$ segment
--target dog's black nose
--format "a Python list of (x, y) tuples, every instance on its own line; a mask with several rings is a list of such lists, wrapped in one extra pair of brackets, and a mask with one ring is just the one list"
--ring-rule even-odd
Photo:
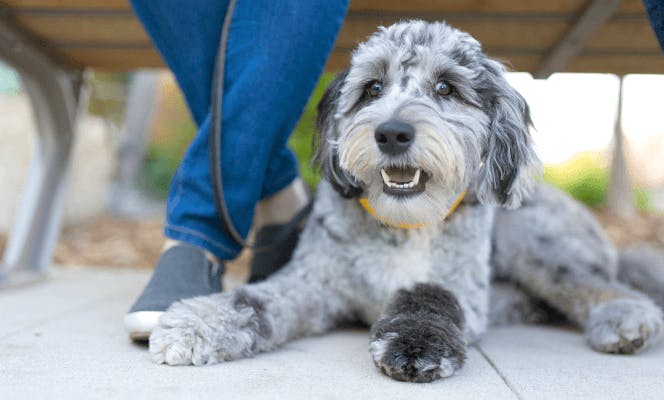
[(411, 124), (401, 121), (392, 119), (378, 125), (375, 131), (375, 139), (380, 150), (384, 153), (391, 155), (398, 155), (404, 153), (410, 146), (413, 142), (415, 135), (415, 129)]

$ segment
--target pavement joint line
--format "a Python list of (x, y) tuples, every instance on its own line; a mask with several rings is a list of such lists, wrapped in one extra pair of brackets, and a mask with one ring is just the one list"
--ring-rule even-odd
[(523, 396), (519, 392), (509, 381), (506, 376), (498, 367), (488, 355), (481, 347), (479, 344), (477, 344), (474, 346), (477, 350), (482, 356), (489, 364), (500, 377), (506, 385), (512, 392), (518, 400), (524, 400)]
[[(120, 294), (126, 292), (126, 289), (109, 294), (98, 299), (63, 311), (51, 316), (18, 328), (0, 337), (0, 341), (3, 341), (26, 330), (30, 330), (65, 316), (86, 311), (90, 308), (98, 305), (106, 301), (111, 300)], [(119, 320), (118, 324), (122, 323)]]

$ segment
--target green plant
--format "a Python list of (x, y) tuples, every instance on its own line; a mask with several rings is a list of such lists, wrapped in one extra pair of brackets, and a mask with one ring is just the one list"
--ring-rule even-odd
[[(564, 163), (547, 166), (544, 170), (544, 180), (566, 192), (579, 201), (591, 207), (598, 207), (605, 204), (610, 178), (609, 171), (606, 160), (598, 153), (580, 153)], [(635, 188), (633, 194), (636, 207), (641, 210), (647, 210), (651, 207), (648, 192), (641, 188)]]
[(571, 196), (589, 206), (594, 207), (600, 206), (605, 201), (609, 178), (608, 170), (604, 161), (600, 155), (595, 153), (582, 153), (563, 163), (545, 167), (544, 174), (544, 180), (570, 194)]
[(152, 130), (152, 134), (148, 143), (140, 180), (140, 184), (148, 193), (160, 197), (165, 197), (168, 192), (172, 178), (189, 144), (194, 137), (197, 129), (190, 116), (183, 97), (173, 81), (165, 81), (163, 85)]
[(313, 188), (320, 181), (320, 175), (312, 166), (313, 149), (312, 142), (315, 127), (316, 107), (329, 83), (333, 80), (334, 75), (330, 73), (324, 73), (319, 81), (289, 141), (290, 148), (294, 151), (299, 163), (300, 174), (306, 183)]

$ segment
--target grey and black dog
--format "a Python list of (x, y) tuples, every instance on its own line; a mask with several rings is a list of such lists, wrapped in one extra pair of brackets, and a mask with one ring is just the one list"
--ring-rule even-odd
[(317, 160), (326, 179), (318, 188), (315, 206), (290, 263), (265, 281), (243, 286), (228, 292), (176, 302), (161, 318), (150, 338), (150, 352), (157, 363), (202, 365), (231, 360), (270, 350), (298, 337), (324, 333), (347, 321), (360, 321), (371, 325), (370, 354), (377, 368), (395, 379), (422, 382), (450, 376), (463, 365), (467, 346), (480, 338), (488, 325), (516, 321), (542, 321), (552, 309), (584, 329), (591, 348), (610, 353), (633, 353), (655, 344), (664, 330), (662, 315), (664, 303), (664, 266), (626, 255), (624, 263), (590, 214), (581, 206), (551, 187), (536, 183), (540, 165), (529, 134), (530, 117), (526, 101), (506, 82), (503, 65), (484, 54), (479, 43), (469, 35), (444, 24), (408, 20), (380, 30), (353, 52), (350, 68), (333, 80), (319, 106), (318, 126), (320, 133)]

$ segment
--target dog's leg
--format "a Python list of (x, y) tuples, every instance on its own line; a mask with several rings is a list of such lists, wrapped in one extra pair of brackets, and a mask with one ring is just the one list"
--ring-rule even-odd
[(624, 249), (620, 253), (618, 279), (628, 284), (632, 287), (646, 294), (651, 298), (664, 310), (664, 253), (649, 247), (642, 246)]
[(155, 362), (173, 365), (198, 365), (211, 364), (251, 356), (259, 352), (272, 349), (296, 337), (320, 333), (330, 329), (343, 315), (347, 308), (341, 296), (337, 295), (332, 284), (325, 284), (326, 277), (315, 268), (306, 268), (316, 261), (313, 256), (295, 259), (280, 272), (266, 280), (256, 284), (245, 285), (229, 292), (183, 300), (172, 305), (160, 319), (159, 324), (150, 337), (150, 352)]
[(561, 312), (570, 320), (584, 328), (588, 342), (595, 349), (602, 352), (630, 354), (654, 345), (660, 339), (664, 326), (662, 320), (662, 312), (652, 300), (641, 293), (632, 290), (615, 279), (607, 279), (582, 271), (588, 266), (583, 264), (557, 265), (540, 260), (515, 260), (509, 275), (525, 288), (547, 302)]
[(418, 382), (427, 382), (440, 378), (450, 376), (464, 364), (466, 344), (464, 336), (464, 318), (462, 310), (456, 298), (451, 292), (433, 284), (418, 284), (412, 290), (402, 289), (398, 291), (383, 314), (372, 326), (371, 335), (370, 351), (376, 366), (387, 375), (398, 380)]
[(490, 310), (489, 314), (491, 326), (501, 326), (521, 323), (530, 324), (553, 324), (565, 321), (565, 317), (542, 300), (533, 296), (521, 289), (518, 285), (513, 282), (508, 281), (494, 280), (491, 284)]
[(497, 274), (516, 281), (526, 290), (535, 296), (545, 300), (572, 321), (585, 328), (587, 340), (594, 349), (602, 352), (631, 354), (653, 345), (659, 340), (664, 329), (661, 309), (647, 296), (624, 285), (617, 278), (618, 267), (616, 251), (588, 212), (576, 203), (549, 188), (544, 188), (519, 210), (503, 211), (497, 214), (494, 236), (494, 253), (492, 259)]

